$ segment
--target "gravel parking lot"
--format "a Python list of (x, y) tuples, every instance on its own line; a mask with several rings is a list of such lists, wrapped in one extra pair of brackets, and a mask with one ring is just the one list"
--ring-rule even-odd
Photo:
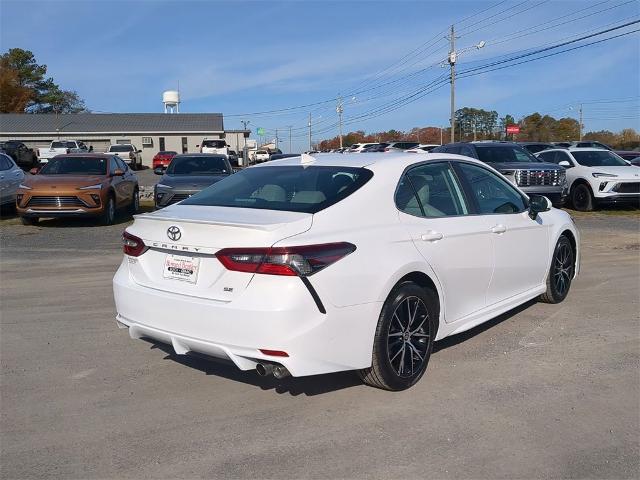
[(1, 364), (2, 478), (174, 478), (178, 477), (291, 478), (361, 477), (372, 478), (640, 478), (640, 385), (639, 368), (640, 216), (637, 211), (580, 214), (576, 220), (582, 234), (582, 271), (565, 303), (555, 306), (533, 302), (469, 332), (438, 342), (425, 377), (411, 390), (394, 394), (363, 386), (353, 372), (279, 381), (266, 379), (200, 358), (176, 356), (170, 348), (133, 340), (115, 326), (111, 279), (121, 259), (120, 235), (128, 219), (108, 228), (81, 221), (45, 221), (36, 227), (25, 227), (12, 220), (1, 222)]

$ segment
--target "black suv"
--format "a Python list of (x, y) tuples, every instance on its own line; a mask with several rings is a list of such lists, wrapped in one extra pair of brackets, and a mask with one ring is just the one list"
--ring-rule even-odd
[(28, 148), (24, 143), (14, 140), (9, 140), (4, 142), (0, 142), (0, 149), (10, 156), (21, 169), (27, 171), (35, 167), (38, 167), (39, 163), (37, 156), (32, 149)]
[(477, 159), (493, 167), (528, 195), (532, 194), (543, 195), (550, 199), (555, 206), (563, 205), (568, 193), (565, 168), (552, 163), (543, 162), (534, 156), (527, 150), (517, 144), (509, 142), (487, 141), (481, 142), (459, 142), (440, 146), (433, 149), (431, 153), (443, 152), (462, 155)]

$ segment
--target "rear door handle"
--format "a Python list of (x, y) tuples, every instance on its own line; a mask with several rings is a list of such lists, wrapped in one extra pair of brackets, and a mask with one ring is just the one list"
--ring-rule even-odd
[(431, 242), (440, 240), (443, 238), (443, 234), (441, 232), (437, 232), (432, 230), (420, 236), (423, 241), (429, 241)]
[(491, 232), (494, 233), (498, 234), (505, 233), (507, 229), (505, 225), (500, 224), (491, 228)]

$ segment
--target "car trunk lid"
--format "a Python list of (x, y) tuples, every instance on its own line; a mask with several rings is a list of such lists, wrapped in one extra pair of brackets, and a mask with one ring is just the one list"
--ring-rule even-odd
[(150, 214), (137, 216), (134, 224), (126, 230), (130, 233), (141, 238), (149, 249), (139, 257), (129, 257), (129, 271), (133, 280), (140, 285), (154, 289), (207, 299), (230, 302), (244, 291), (253, 277), (252, 273), (227, 271), (215, 256), (216, 252), (224, 248), (243, 247), (268, 247), (284, 239), (308, 230), (312, 223), (312, 214), (283, 211), (270, 211), (266, 216), (264, 210), (254, 209), (189, 205), (174, 205)]

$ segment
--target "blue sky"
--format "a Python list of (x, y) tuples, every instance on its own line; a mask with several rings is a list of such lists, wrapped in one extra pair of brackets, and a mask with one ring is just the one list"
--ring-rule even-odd
[[(170, 1), (148, 0), (132, 1), (0, 0), (0, 50), (17, 47), (31, 50), (62, 88), (77, 90), (92, 110), (106, 112), (161, 112), (161, 91), (180, 86), (183, 112), (223, 112), (226, 128), (240, 128), (240, 120), (250, 120), (252, 128), (265, 127), (270, 135), (293, 125), (294, 149), (306, 146), (307, 113), (312, 112), (315, 140), (337, 135), (335, 101), (327, 101), (342, 93), (345, 97), (345, 131), (360, 129), (370, 131), (448, 124), (450, 90), (447, 84), (407, 105), (376, 117), (370, 114), (447, 73), (440, 65), (449, 50), (444, 31), (454, 22), (461, 38), (456, 41), (460, 49), (486, 40), (484, 49), (469, 51), (458, 60), (460, 70), (518, 51), (567, 40), (640, 17), (640, 2), (627, 0), (435, 1)], [(640, 34), (635, 34), (546, 59), (459, 80), (457, 84), (457, 107), (470, 106), (521, 116), (534, 111), (560, 116), (577, 116), (576, 105), (584, 101), (586, 130), (639, 128), (640, 64)], [(232, 115), (294, 107), (323, 101), (327, 103), (268, 115)]]

